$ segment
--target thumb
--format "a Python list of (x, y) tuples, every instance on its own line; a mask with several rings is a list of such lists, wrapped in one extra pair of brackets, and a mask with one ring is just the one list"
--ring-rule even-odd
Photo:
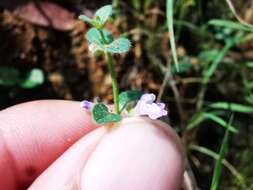
[(97, 129), (81, 139), (57, 160), (33, 183), (29, 190), (42, 190), (46, 189), (63, 190), (74, 190), (78, 189), (87, 190), (130, 190), (142, 190), (146, 189), (153, 190), (177, 190), (181, 186), (184, 168), (184, 162), (182, 150), (178, 137), (175, 134), (167, 125), (159, 121), (152, 121), (146, 118), (141, 118), (129, 118), (125, 119), (116, 127), (110, 130), (103, 127)]
[(43, 190), (47, 189), (62, 190), (75, 190), (80, 189), (80, 176), (81, 172), (93, 151), (94, 151), (101, 138), (105, 135), (106, 131), (105, 128), (101, 127), (93, 131), (87, 135), (82, 138), (70, 148), (60, 157), (46, 170), (42, 173), (28, 189), (29, 190)]

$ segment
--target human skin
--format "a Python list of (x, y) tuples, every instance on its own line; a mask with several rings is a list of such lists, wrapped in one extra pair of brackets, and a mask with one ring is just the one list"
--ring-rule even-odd
[(182, 149), (178, 138), (172, 130), (165, 124), (159, 121), (153, 121), (146, 118), (130, 118), (124, 119), (117, 127), (100, 127), (94, 124), (89, 113), (81, 108), (78, 102), (54, 100), (45, 100), (21, 104), (4, 110), (0, 112), (0, 190), (43, 190), (47, 189), (51, 190), (101, 190), (128, 189), (172, 190), (177, 189), (181, 186), (184, 167), (184, 158)]

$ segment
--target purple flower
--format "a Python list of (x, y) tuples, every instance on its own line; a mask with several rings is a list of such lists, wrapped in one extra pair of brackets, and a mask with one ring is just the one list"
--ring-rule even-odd
[(139, 101), (137, 103), (136, 107), (134, 108), (136, 113), (139, 115), (147, 115), (152, 119), (156, 119), (160, 117), (164, 116), (168, 114), (167, 110), (165, 110), (165, 104), (163, 103), (154, 103), (156, 97), (154, 94), (150, 93), (151, 94), (143, 94)]
[(80, 107), (85, 109), (90, 110), (92, 109), (93, 103), (89, 101), (85, 100), (83, 100), (82, 102), (81, 100)]

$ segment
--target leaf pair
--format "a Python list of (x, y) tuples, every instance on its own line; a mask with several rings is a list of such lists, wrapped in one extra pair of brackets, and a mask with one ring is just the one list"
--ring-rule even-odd
[(85, 15), (80, 15), (79, 18), (80, 19), (88, 23), (97, 28), (102, 28), (106, 22), (112, 14), (112, 7), (111, 5), (108, 5), (104, 6), (99, 9), (95, 12), (95, 15), (93, 19), (92, 19)]
[(126, 38), (121, 37), (115, 40), (113, 40), (111, 33), (105, 30), (103, 30), (99, 31), (99, 30), (95, 28), (91, 28), (86, 34), (86, 38), (91, 44), (95, 44), (96, 45), (94, 46), (99, 48), (96, 50), (100, 50), (105, 52), (116, 53), (124, 53), (130, 50), (131, 45), (130, 41)]
[[(93, 118), (97, 124), (102, 125), (108, 123), (121, 121), (122, 117), (121, 115), (109, 112), (109, 110), (107, 106), (101, 103), (97, 103), (99, 104), (95, 104), (92, 110), (92, 112)], [(122, 112), (125, 107), (131, 102), (139, 100), (142, 94), (142, 92), (135, 90), (131, 90), (133, 91), (127, 91), (123, 92), (119, 95), (120, 111)]]
[(113, 40), (111, 33), (105, 30), (103, 30), (104, 25), (108, 19), (109, 19), (112, 14), (112, 6), (110, 5), (106, 5), (97, 10), (93, 19), (90, 18), (85, 15), (78, 16), (80, 17), (78, 18), (86, 22), (87, 22), (93, 26), (86, 34), (86, 38), (91, 44), (92, 52), (101, 51), (112, 53), (123, 53), (128, 52), (131, 46), (131, 45), (130, 41), (126, 38), (122, 38), (122, 37), (115, 40)]

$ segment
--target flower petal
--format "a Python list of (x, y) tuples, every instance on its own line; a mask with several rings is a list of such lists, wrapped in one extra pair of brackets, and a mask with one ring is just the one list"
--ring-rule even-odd
[(165, 109), (165, 104), (163, 103), (154, 103), (155, 97), (155, 95), (153, 94), (144, 94), (141, 98), (137, 103), (135, 108), (134, 108), (137, 115), (148, 115), (151, 119), (155, 119), (159, 118), (168, 114), (168, 113)]
[(165, 104), (163, 103), (157, 103), (157, 104), (161, 109), (165, 109)]
[(84, 108), (88, 110), (92, 110), (91, 109), (93, 105), (93, 103), (89, 101), (85, 100), (83, 100), (80, 104), (81, 108)]
[(146, 102), (147, 103), (153, 103), (154, 102), (156, 98), (155, 94), (151, 93), (146, 93), (148, 94), (144, 94), (142, 95), (140, 100), (142, 100)]

